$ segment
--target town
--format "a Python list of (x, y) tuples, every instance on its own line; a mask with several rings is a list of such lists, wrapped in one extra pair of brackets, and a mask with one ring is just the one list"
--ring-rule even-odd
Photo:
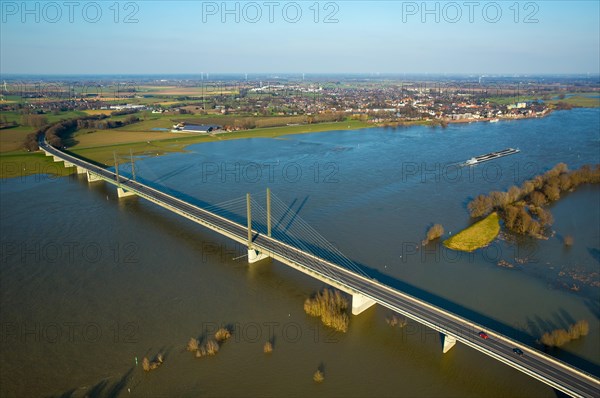
[[(34, 82), (24, 83), (20, 81), (4, 82), (0, 107), (3, 113), (30, 114), (44, 115), (72, 111), (104, 111), (116, 116), (127, 114), (146, 115), (138, 120), (165, 115), (178, 124), (180, 115), (213, 116), (209, 124), (218, 124), (226, 131), (254, 129), (258, 125), (250, 120), (254, 117), (273, 118), (268, 127), (338, 121), (353, 119), (376, 125), (428, 124), (445, 126), (449, 123), (457, 123), (543, 117), (553, 109), (565, 109), (577, 104), (568, 101), (577, 92), (597, 92), (599, 87), (591, 82), (561, 81), (548, 81), (543, 84), (529, 81), (468, 81), (409, 81), (386, 79), (351, 79), (332, 81), (317, 78), (311, 80), (284, 78), (266, 81), (260, 80), (210, 80), (203, 74), (200, 79), (161, 79), (123, 82), (105, 81), (74, 85), (70, 81)], [(19, 122), (3, 120), (3, 124)], [(215, 122), (214, 116), (222, 118)]]

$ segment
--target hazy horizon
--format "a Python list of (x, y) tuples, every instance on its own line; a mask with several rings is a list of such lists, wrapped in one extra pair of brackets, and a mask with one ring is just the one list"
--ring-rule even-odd
[(15, 73), (11, 72), (7, 73), (0, 72), (0, 76), (9, 77), (18, 77), (22, 76), (41, 77), (116, 77), (120, 76), (131, 77), (196, 77), (199, 79), (208, 79), (215, 76), (219, 77), (223, 76), (232, 77), (238, 76), (242, 79), (247, 75), (249, 79), (252, 77), (301, 77), (351, 77), (366, 77), (375, 78), (398, 77), (417, 77), (442, 78), (446, 77), (451, 78), (477, 78), (481, 77), (494, 78), (561, 77), (570, 78), (574, 77), (589, 78), (595, 78), (600, 77), (600, 73), (575, 72), (569, 73), (485, 73), (445, 73), (441, 72), (421, 73), (402, 72), (394, 73), (350, 72), (346, 73), (342, 72), (317, 72), (305, 73), (293, 71), (267, 71), (247, 73), (243, 72), (227, 72), (210, 71), (201, 73), (182, 73), (178, 72), (154, 73), (136, 73), (126, 72), (122, 73), (118, 72), (110, 73)]
[(200, 1), (104, 2), (28, 2), (2, 1), (0, 67), (1, 74), (66, 75), (157, 75), (214, 73), (227, 74), (303, 73), (308, 74), (373, 74), (574, 75), (598, 75), (600, 71), (599, 2), (582, 1), (494, 2), (394, 2), (388, 1), (286, 2), (204, 2)]

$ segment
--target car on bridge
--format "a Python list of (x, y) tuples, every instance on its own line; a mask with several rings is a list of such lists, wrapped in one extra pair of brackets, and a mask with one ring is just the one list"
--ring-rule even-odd
[(485, 332), (481, 331), (477, 334), (483, 339), (488, 339), (489, 337)]
[(513, 348), (513, 351), (516, 355), (523, 356), (524, 354), (522, 350), (518, 348)]

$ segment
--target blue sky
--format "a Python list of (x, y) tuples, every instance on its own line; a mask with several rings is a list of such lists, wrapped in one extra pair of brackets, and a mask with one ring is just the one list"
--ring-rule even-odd
[[(486, 74), (600, 73), (600, 2), (596, 1), (458, 1), (454, 2), (358, 1), (287, 1), (225, 2), (228, 14), (220, 1), (76, 1), (72, 9), (61, 2), (34, 1), (28, 2), (1, 0), (0, 69), (2, 73), (92, 74), (194, 73), (256, 73), (260, 72), (323, 73), (466, 73)], [(123, 23), (129, 14), (132, 23)]]

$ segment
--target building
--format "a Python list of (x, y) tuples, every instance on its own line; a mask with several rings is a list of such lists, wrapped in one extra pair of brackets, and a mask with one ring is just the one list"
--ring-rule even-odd
[(217, 125), (189, 125), (181, 123), (173, 126), (173, 132), (178, 132), (199, 133), (203, 133), (208, 134), (221, 129), (221, 126)]
[(146, 105), (134, 104), (127, 104), (125, 105), (111, 105), (109, 109), (118, 111), (125, 110), (142, 110), (146, 109)]

